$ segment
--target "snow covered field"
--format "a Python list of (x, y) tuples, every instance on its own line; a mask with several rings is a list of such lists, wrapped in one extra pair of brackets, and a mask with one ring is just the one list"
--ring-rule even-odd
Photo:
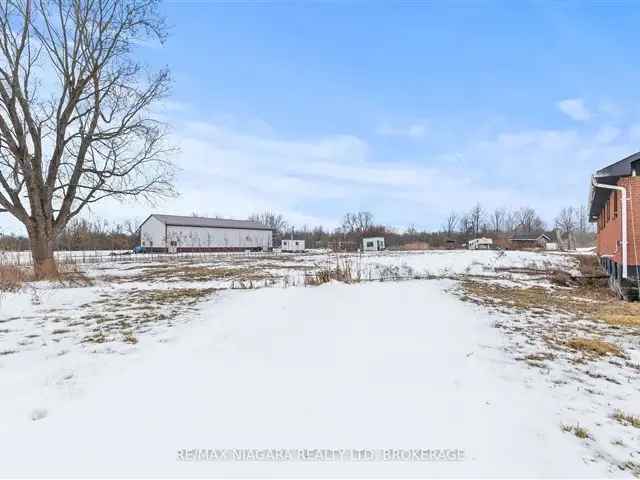
[[(2, 475), (50, 474), (61, 476), (112, 475), (195, 476), (212, 475), (360, 475), (513, 476), (631, 476), (639, 456), (640, 428), (625, 426), (610, 417), (617, 410), (640, 414), (639, 378), (614, 365), (618, 357), (604, 357), (577, 368), (565, 357), (543, 370), (517, 358), (526, 348), (535, 353), (541, 348), (533, 339), (494, 327), (506, 323), (515, 329), (523, 321), (553, 322), (462, 300), (459, 289), (466, 279), (497, 285), (520, 282), (525, 288), (550, 288), (543, 280), (529, 280), (509, 268), (554, 269), (577, 273), (575, 258), (558, 254), (460, 251), (378, 254), (348, 257), (349, 266), (362, 280), (401, 279), (405, 281), (343, 283), (334, 281), (316, 287), (304, 287), (306, 277), (347, 260), (316, 254), (283, 256), (227, 257), (198, 263), (112, 264), (85, 267), (93, 286), (75, 287), (38, 283), (0, 296), (0, 447), (4, 453)], [(458, 461), (402, 462), (268, 462), (178, 461), (180, 452), (194, 449), (451, 449), (465, 452)], [(637, 333), (622, 344), (629, 364), (640, 364)], [(579, 439), (562, 426), (585, 426), (590, 438)]]

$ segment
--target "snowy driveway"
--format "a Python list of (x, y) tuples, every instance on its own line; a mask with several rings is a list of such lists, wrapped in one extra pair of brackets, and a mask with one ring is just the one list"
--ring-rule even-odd
[[(586, 450), (561, 431), (555, 400), (533, 382), (522, 382), (527, 369), (502, 351), (504, 341), (488, 313), (464, 303), (445, 291), (451, 284), (443, 280), (351, 285), (333, 283), (314, 288), (263, 289), (249, 292), (229, 292), (203, 305), (200, 319), (182, 327), (174, 340), (148, 348), (124, 373), (101, 373), (88, 393), (54, 409), (42, 420), (8, 419), (1, 431), (2, 475), (56, 474), (61, 476), (101, 474), (183, 476), (269, 474), (278, 475), (333, 474), (473, 476), (594, 476), (607, 474), (603, 464), (587, 465), (583, 461)], [(396, 463), (258, 463), (176, 462), (177, 450), (190, 448), (377, 448), (465, 449), (464, 462)]]

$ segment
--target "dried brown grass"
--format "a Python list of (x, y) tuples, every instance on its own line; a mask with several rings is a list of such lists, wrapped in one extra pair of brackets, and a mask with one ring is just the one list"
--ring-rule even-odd
[(561, 425), (561, 429), (565, 432), (574, 434), (577, 437), (581, 439), (588, 439), (592, 437), (588, 430), (578, 424), (576, 425), (565, 425)]
[(332, 279), (332, 271), (325, 269), (316, 272), (312, 274), (306, 275), (304, 282), (305, 286), (316, 286), (330, 282)]
[(609, 325), (629, 327), (640, 327), (640, 315), (636, 315), (611, 313), (604, 313), (599, 315), (599, 319), (609, 324)]
[(623, 425), (629, 425), (640, 429), (640, 416), (628, 414), (621, 410), (618, 410), (613, 414), (613, 418)]
[(599, 356), (612, 355), (622, 357), (624, 357), (624, 353), (620, 348), (613, 344), (602, 340), (578, 337), (570, 339), (565, 343), (570, 348)]
[(426, 242), (421, 242), (417, 241), (415, 242), (411, 242), (400, 246), (398, 250), (407, 251), (415, 251), (426, 250), (430, 249), (430, 244)]
[(33, 278), (32, 272), (28, 269), (19, 266), (6, 264), (0, 264), (0, 291), (6, 291), (10, 292), (19, 290), (25, 282), (31, 281)]

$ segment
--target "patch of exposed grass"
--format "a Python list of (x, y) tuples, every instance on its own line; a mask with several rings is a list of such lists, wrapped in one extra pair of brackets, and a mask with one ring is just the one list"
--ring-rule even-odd
[(120, 277), (119, 280), (124, 281), (154, 281), (173, 282), (184, 281), (201, 282), (219, 280), (242, 280), (246, 281), (250, 280), (254, 281), (269, 278), (269, 274), (252, 266), (233, 267), (227, 266), (214, 267), (209, 265), (197, 265), (171, 264), (169, 265), (154, 265), (145, 267), (141, 273), (132, 276)]
[(107, 297), (85, 305), (81, 307), (85, 312), (80, 318), (84, 321), (86, 326), (94, 327), (92, 332), (83, 338), (84, 343), (101, 343), (115, 341), (122, 341), (126, 343), (134, 344), (138, 342), (137, 334), (146, 332), (155, 325), (172, 326), (175, 319), (185, 312), (193, 308), (196, 303), (205, 299), (215, 292), (216, 288), (171, 288), (167, 289), (136, 289), (125, 293), (121, 292), (115, 297)]
[[(586, 361), (605, 355), (614, 355), (624, 358), (624, 352), (617, 346), (606, 341), (589, 339), (595, 334), (601, 334), (609, 340), (609, 336), (625, 337), (640, 325), (640, 302), (627, 302), (617, 299), (608, 288), (597, 286), (588, 287), (582, 284), (568, 288), (546, 288), (540, 287), (522, 288), (518, 285), (510, 286), (486, 281), (482, 282), (469, 279), (461, 282), (462, 290), (459, 298), (505, 313), (522, 313), (515, 323), (502, 322), (496, 325), (510, 333), (524, 334), (531, 339), (540, 338), (552, 349), (570, 349), (572, 353), (581, 352), (586, 354), (571, 361)], [(548, 323), (537, 319), (550, 319)]]
[(0, 351), (0, 356), (4, 356), (14, 354), (18, 352), (15, 350), (3, 350), (5, 351)]
[(140, 290), (130, 293), (126, 305), (130, 306), (132, 303), (136, 303), (150, 305), (165, 305), (177, 303), (187, 303), (192, 304), (209, 296), (217, 289), (211, 288), (200, 289), (196, 288), (179, 288), (175, 289)]
[(566, 343), (568, 347), (577, 350), (600, 356), (609, 355), (613, 355), (621, 357), (624, 357), (624, 354), (620, 348), (615, 345), (605, 341), (597, 339), (593, 339), (576, 337), (568, 340)]
[(640, 463), (637, 463), (633, 461), (628, 461), (623, 464), (620, 467), (621, 470), (628, 470), (632, 472), (634, 476), (640, 478)]
[(89, 335), (83, 338), (82, 342), (85, 343), (104, 343), (109, 340), (103, 332), (98, 332), (91, 335)]
[(580, 318), (590, 319), (608, 324), (615, 327), (640, 327), (640, 302), (627, 302), (618, 299), (606, 285), (595, 284), (591, 285), (583, 281), (569, 288), (552, 288), (535, 287), (525, 288), (500, 285), (489, 282), (482, 282), (471, 280), (464, 280), (462, 284), (466, 297), (472, 299), (477, 303), (487, 304), (491, 306), (499, 305), (505, 309), (540, 313), (561, 313), (573, 315)]
[(613, 415), (613, 418), (623, 425), (628, 425), (632, 426), (636, 428), (640, 428), (640, 416), (631, 415), (626, 413), (621, 410), (617, 410)]
[(610, 325), (618, 326), (631, 327), (640, 327), (640, 315), (635, 315), (615, 313), (604, 313), (599, 315), (598, 319), (601, 320)]
[(564, 432), (571, 433), (577, 437), (581, 439), (587, 439), (592, 438), (588, 430), (578, 424), (574, 425), (570, 425), (562, 424), (561, 428)]

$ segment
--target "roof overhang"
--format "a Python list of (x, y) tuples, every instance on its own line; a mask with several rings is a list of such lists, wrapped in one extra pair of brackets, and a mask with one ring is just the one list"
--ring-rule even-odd
[(511, 241), (518, 242), (535, 242), (541, 239), (541, 238), (545, 238), (547, 241), (551, 241), (552, 239), (548, 234), (544, 233), (543, 233), (536, 236), (520, 236), (522, 237), (515, 236), (510, 239)]
[(626, 177), (635, 175), (636, 170), (640, 171), (640, 151), (621, 160), (599, 170), (592, 176), (592, 182), (590, 187), (589, 206), (589, 221), (596, 222), (611, 193), (610, 189), (597, 188), (593, 186), (593, 181), (603, 184), (612, 185), (616, 185), (620, 177)]

